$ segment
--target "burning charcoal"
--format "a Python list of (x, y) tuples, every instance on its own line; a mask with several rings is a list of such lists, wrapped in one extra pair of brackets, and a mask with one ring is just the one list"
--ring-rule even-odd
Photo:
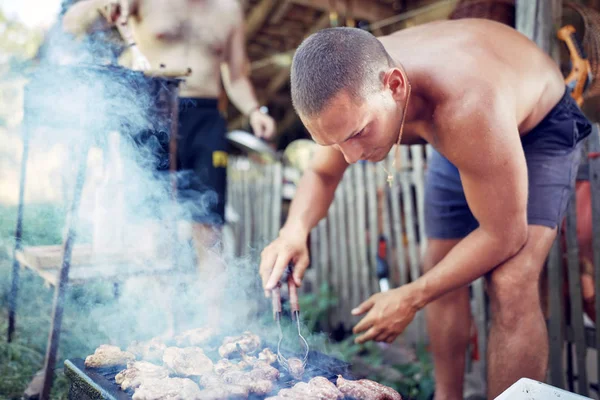
[(191, 329), (183, 332), (174, 338), (177, 346), (183, 347), (192, 346), (197, 346), (201, 347), (207, 344), (210, 340), (214, 338), (217, 333), (214, 329), (206, 327)]
[(94, 354), (86, 357), (85, 362), (85, 367), (105, 367), (121, 365), (127, 365), (127, 363), (136, 360), (133, 353), (121, 351), (120, 347), (109, 345), (101, 345), (95, 350)]
[(336, 386), (324, 377), (315, 377), (307, 383), (303, 382), (299, 382), (290, 389), (282, 389), (276, 396), (267, 398), (266, 400), (299, 399), (308, 400), (322, 400), (326, 399), (339, 400), (343, 399), (344, 395), (340, 392)]
[(213, 363), (204, 353), (199, 347), (189, 347), (183, 348), (173, 347), (169, 347), (164, 351), (163, 360), (166, 366), (176, 374), (183, 376), (199, 376), (213, 371)]
[(141, 385), (145, 381), (150, 379), (150, 380), (167, 378), (170, 372), (164, 367), (143, 361), (136, 361), (129, 363), (126, 369), (118, 373), (115, 378), (116, 383), (120, 385), (123, 390), (126, 390), (130, 388), (134, 389)]
[(244, 353), (252, 353), (258, 350), (261, 345), (260, 337), (246, 330), (241, 336), (229, 336), (225, 338), (219, 350), (220, 356), (224, 358), (231, 358), (236, 355), (239, 355), (240, 351)]
[(304, 368), (303, 361), (297, 358), (288, 358), (288, 363), (290, 375), (294, 378), (298, 380), (302, 379), (302, 377), (304, 373)]
[(337, 388), (346, 396), (361, 400), (403, 400), (400, 394), (391, 388), (373, 381), (367, 379), (363, 379), (354, 381), (345, 379), (340, 375), (337, 380)]
[(277, 358), (276, 354), (272, 352), (269, 348), (265, 348), (259, 353), (258, 358), (259, 360), (267, 362), (269, 364), (274, 364), (277, 359)]
[(141, 360), (152, 361), (158, 361), (162, 360), (163, 354), (167, 346), (161, 338), (154, 338), (148, 341), (142, 342), (133, 341), (126, 351), (133, 353), (137, 358)]
[(165, 379), (148, 380), (143, 382), (135, 391), (132, 398), (134, 400), (194, 400), (203, 398), (201, 391), (197, 384), (190, 379), (186, 378), (163, 378)]

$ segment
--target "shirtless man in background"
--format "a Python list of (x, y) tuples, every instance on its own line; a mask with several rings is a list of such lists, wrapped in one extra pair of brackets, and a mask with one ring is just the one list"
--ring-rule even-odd
[(435, 369), (436, 400), (462, 400), (466, 350), (470, 335), (469, 283), (485, 275), (491, 304), (491, 324), (488, 348), (488, 399), (493, 399), (523, 376), (544, 381), (548, 360), (548, 339), (538, 291), (539, 277), (574, 187), (583, 139), (589, 135), (592, 127), (566, 89), (563, 78), (555, 62), (520, 32), (499, 23), (486, 20), (465, 19), (425, 24), (379, 38), (356, 28), (329, 28), (311, 35), (296, 51), (292, 66), (291, 85), (293, 105), (314, 140), (321, 146), (314, 155), (312, 166), (304, 173), (279, 237), (262, 251), (260, 271), (267, 296), (275, 286), (290, 262), (295, 263), (294, 278), (298, 286), (310, 261), (306, 245), (309, 232), (325, 216), (347, 166), (360, 160), (382, 161), (395, 144), (429, 143), (435, 150), (428, 161), (425, 204), (427, 243), (423, 275), (409, 284), (373, 296), (352, 310), (353, 315), (367, 314), (354, 328), (359, 344), (369, 340), (393, 342), (425, 305)]
[[(226, 122), (217, 108), (218, 99), (221, 94), (221, 78), (230, 100), (247, 117), (256, 136), (266, 139), (273, 137), (275, 126), (273, 119), (262, 111), (248, 76), (248, 62), (246, 54), (243, 11), (237, 0), (83, 0), (73, 5), (63, 17), (63, 29), (77, 36), (84, 35), (100, 17), (117, 26), (130, 49), (132, 58), (131, 66), (135, 69), (158, 69), (165, 65), (167, 70), (186, 70), (191, 67), (191, 73), (180, 86), (179, 128), (177, 150), (178, 168), (187, 172), (185, 182), (181, 182), (177, 193), (190, 203), (193, 223), (193, 234), (200, 269), (207, 273), (215, 272), (219, 263), (213, 252), (214, 244), (220, 242), (220, 227), (225, 221), (226, 166), (229, 145), (225, 137)], [(201, 200), (208, 190), (210, 195)]]

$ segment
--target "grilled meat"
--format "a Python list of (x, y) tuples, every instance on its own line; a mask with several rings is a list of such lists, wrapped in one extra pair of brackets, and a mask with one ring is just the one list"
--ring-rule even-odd
[(337, 380), (337, 388), (346, 396), (361, 400), (403, 400), (400, 394), (391, 388), (373, 381), (367, 379), (363, 379), (354, 381), (345, 379), (340, 375)]
[(276, 362), (277, 360), (277, 355), (270, 350), (269, 348), (265, 348), (259, 353), (258, 358), (259, 360), (267, 362), (268, 364), (272, 364)]
[(263, 361), (258, 361), (253, 365), (252, 369), (248, 374), (251, 378), (259, 380), (263, 379), (273, 381), (279, 380), (280, 372), (276, 368), (267, 363)]
[(272, 380), (264, 379), (259, 379), (259, 376), (254, 376), (248, 373), (242, 371), (230, 370), (220, 376), (224, 383), (240, 385), (248, 388), (249, 392), (261, 395), (265, 395), (273, 390), (274, 385)]
[(204, 353), (199, 347), (189, 347), (183, 348), (173, 347), (169, 347), (164, 351), (163, 360), (164, 364), (175, 374), (185, 376), (199, 376), (213, 371), (213, 362)]
[(197, 384), (190, 379), (186, 378), (166, 378), (162, 379), (157, 379), (145, 380), (135, 391), (132, 398), (134, 400), (192, 400), (203, 399), (201, 391)]
[(294, 379), (301, 380), (304, 373), (304, 368), (303, 361), (297, 358), (290, 358), (287, 360), (290, 374)]
[(311, 379), (308, 383), (300, 382), (289, 389), (281, 389), (277, 395), (266, 399), (267, 400), (301, 399), (304, 400), (340, 400), (344, 398), (344, 396), (336, 386), (324, 377), (316, 377)]
[(123, 351), (117, 346), (103, 344), (99, 346), (92, 355), (87, 356), (84, 363), (86, 367), (104, 367), (122, 365), (127, 365), (127, 363), (135, 360), (135, 355), (129, 352)]
[(197, 346), (201, 347), (208, 343), (210, 340), (214, 338), (217, 333), (214, 329), (207, 327), (200, 327), (202, 328), (191, 329), (183, 332), (175, 337), (175, 342), (179, 347)]
[(240, 352), (247, 353), (252, 353), (258, 350), (262, 344), (259, 336), (252, 333), (252, 332), (247, 331), (239, 336), (229, 336), (224, 338), (222, 345), (218, 350), (221, 357), (226, 358), (231, 358), (240, 354)]
[(123, 390), (126, 390), (130, 388), (135, 389), (147, 380), (151, 380), (167, 378), (169, 374), (167, 368), (144, 361), (137, 361), (129, 363), (126, 369), (118, 373), (115, 378), (116, 383), (120, 385)]
[(202, 399), (212, 399), (217, 400), (235, 398), (247, 398), (249, 394), (249, 387), (233, 383), (227, 383), (217, 375), (211, 374), (200, 376), (200, 384), (202, 387)]
[(126, 351), (133, 353), (137, 359), (149, 361), (161, 361), (165, 350), (168, 347), (161, 338), (154, 338), (148, 341), (142, 342), (133, 341)]

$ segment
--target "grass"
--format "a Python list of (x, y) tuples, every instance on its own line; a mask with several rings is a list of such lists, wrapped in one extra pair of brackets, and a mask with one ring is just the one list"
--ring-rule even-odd
[[(166, 326), (157, 304), (159, 300), (149, 299), (145, 293), (134, 294), (129, 300), (115, 297), (112, 284), (99, 282), (82, 286), (70, 286), (67, 291), (55, 378), (51, 398), (57, 400), (67, 399), (68, 383), (62, 371), (63, 360), (71, 358), (82, 358), (92, 353), (99, 344), (109, 343), (125, 347), (133, 340), (148, 338), (163, 333)], [(49, 330), (54, 289), (45, 287), (41, 278), (28, 270), (20, 269), (20, 287), (17, 302), (17, 324), (13, 342), (7, 343), (6, 339), (8, 312), (8, 301), (11, 281), (12, 255), (8, 252), (0, 251), (0, 400), (20, 399), (32, 376), (43, 367), (45, 353)], [(418, 359), (410, 364), (389, 366), (401, 374), (401, 379), (394, 379), (372, 372), (368, 377), (399, 390), (406, 399), (422, 400), (429, 399), (433, 390), (433, 382), (431, 376), (431, 364), (428, 353), (421, 349), (416, 352)], [(50, 205), (39, 204), (25, 206), (23, 245), (48, 245), (61, 243), (64, 223), (64, 210)], [(374, 343), (361, 346), (355, 345), (350, 338), (341, 342), (332, 342), (326, 334), (315, 334), (310, 337), (311, 348), (351, 362), (360, 357), (367, 365), (379, 366), (383, 364), (383, 351)], [(303, 295), (300, 300), (307, 331), (318, 332), (320, 323), (330, 308), (336, 304), (336, 300), (324, 285), (319, 294)], [(12, 249), (16, 217), (16, 207), (0, 207), (0, 247)], [(262, 322), (265, 326), (263, 334), (273, 327), (270, 315), (265, 315)]]

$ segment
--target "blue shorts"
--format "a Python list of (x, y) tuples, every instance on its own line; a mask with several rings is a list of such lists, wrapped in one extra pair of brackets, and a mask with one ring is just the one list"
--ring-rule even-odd
[[(566, 91), (560, 101), (538, 125), (521, 139), (526, 159), (528, 170), (529, 195), (527, 208), (529, 225), (544, 225), (555, 229), (564, 216), (568, 202), (573, 191), (581, 154), (582, 140), (589, 135), (592, 129), (592, 124), (583, 114), (576, 103)], [(437, 239), (461, 239), (478, 227), (478, 222), (470, 211), (464, 193), (458, 170), (453, 164), (434, 149), (428, 161), (425, 186), (425, 230), (428, 238)]]

